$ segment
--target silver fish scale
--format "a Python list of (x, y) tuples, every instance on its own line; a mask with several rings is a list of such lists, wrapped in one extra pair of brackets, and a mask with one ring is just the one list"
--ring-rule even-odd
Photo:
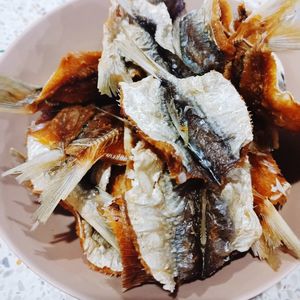
[(203, 8), (199, 11), (192, 11), (183, 17), (180, 22), (180, 48), (183, 61), (195, 74), (203, 75), (211, 70), (223, 70), (225, 59), (223, 54), (218, 47), (214, 39), (213, 32), (205, 14), (205, 9)]

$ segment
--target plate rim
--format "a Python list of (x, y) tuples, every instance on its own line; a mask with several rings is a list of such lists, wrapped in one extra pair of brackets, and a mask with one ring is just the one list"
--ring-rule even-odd
[[(52, 286), (68, 295), (77, 299), (90, 299), (85, 295), (73, 290), (63, 283), (57, 280), (53, 276), (49, 276), (43, 268), (39, 267), (34, 264), (27, 263), (26, 255), (18, 248), (14, 246), (12, 240), (9, 236), (7, 232), (0, 225), (0, 236), (6, 244), (11, 251), (21, 260), (24, 265), (36, 275), (44, 280)], [(18, 44), (22, 42), (33, 29), (38, 26), (42, 23), (48, 18), (52, 16), (63, 10), (69, 9), (68, 7), (77, 3), (82, 2), (82, 0), (68, 0), (68, 2), (60, 5), (31, 23), (5, 50), (0, 57), (0, 65), (6, 58), (11, 50), (15, 48)], [(280, 276), (275, 276), (271, 279), (265, 285), (260, 287), (261, 288), (254, 289), (243, 295), (242, 294), (243, 298), (239, 298), (245, 300), (253, 298), (263, 293), (278, 283), (297, 268), (300, 266), (300, 261), (296, 260), (284, 269), (286, 270), (280, 272)], [(3, 74), (0, 72), (1, 75), (5, 75)]]

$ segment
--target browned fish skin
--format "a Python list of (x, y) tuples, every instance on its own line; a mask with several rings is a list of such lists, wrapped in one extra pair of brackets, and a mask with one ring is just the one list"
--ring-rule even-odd
[(300, 131), (300, 104), (295, 101), (289, 92), (285, 91), (283, 86), (278, 82), (276, 61), (270, 51), (257, 51), (254, 49), (246, 54), (244, 62), (244, 67), (239, 86), (239, 91), (246, 101), (252, 112), (256, 113), (261, 111), (265, 112), (276, 125), (291, 130), (296, 131)]
[(257, 199), (258, 195), (265, 198), (270, 200), (275, 207), (283, 206), (287, 201), (287, 193), (290, 187), (289, 183), (286, 180), (283, 176), (276, 162), (273, 158), (271, 153), (250, 153), (249, 157), (251, 165), (251, 171), (252, 183), (254, 191), (254, 198)]
[(30, 134), (37, 139), (42, 143), (46, 144), (53, 148), (57, 147), (61, 144), (68, 145), (72, 141), (79, 135), (82, 130), (82, 127), (93, 117), (97, 110), (95, 106), (91, 105), (85, 107), (83, 106), (76, 105), (69, 107), (65, 108), (58, 112), (57, 114), (51, 121), (47, 122), (43, 128), (38, 130), (30, 130)]
[(101, 56), (101, 52), (83, 52), (81, 53), (69, 53), (62, 59), (58, 68), (46, 84), (35, 103), (40, 110), (46, 104), (51, 105), (59, 103), (69, 103), (73, 104), (86, 103), (99, 98), (99, 93), (97, 89), (98, 60)]
[(131, 226), (127, 215), (125, 202), (122, 198), (118, 198), (109, 208), (109, 223), (117, 239), (120, 248), (120, 252), (123, 268), (121, 276), (122, 280), (122, 285), (124, 290), (128, 290), (146, 283), (154, 282), (153, 276), (149, 275), (141, 263), (139, 258), (139, 254), (136, 249), (134, 242), (135, 238), (136, 238)]

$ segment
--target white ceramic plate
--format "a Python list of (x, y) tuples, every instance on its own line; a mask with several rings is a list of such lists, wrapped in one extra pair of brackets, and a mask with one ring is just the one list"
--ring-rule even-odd
[[(122, 294), (120, 280), (107, 277), (89, 270), (82, 260), (82, 255), (78, 240), (68, 241), (62, 237), (64, 232), (68, 237), (72, 227), (73, 218), (57, 214), (52, 216), (48, 223), (34, 232), (30, 232), (31, 221), (30, 216), (36, 208), (32, 203), (32, 199), (23, 187), (17, 185), (13, 179), (5, 179), (0, 182), (0, 233), (10, 247), (30, 268), (55, 286), (80, 299), (170, 299), (170, 297), (158, 287), (153, 285), (147, 285)], [(30, 83), (43, 84), (55, 69), (61, 57), (68, 51), (83, 50), (100, 50), (102, 25), (107, 16), (109, 0), (83, 0), (73, 2), (55, 11), (30, 28), (3, 56), (0, 62), (0, 74), (12, 76)], [(297, 262), (291, 257), (287, 255), (282, 255), (283, 264), (279, 272), (273, 272), (267, 265), (249, 256), (235, 262), (204, 282), (198, 281), (180, 287), (177, 299), (248, 299), (262, 292), (280, 280), (296, 266)], [(0, 137), (1, 171), (14, 165), (9, 156), (9, 149), (12, 146), (19, 149), (24, 149), (24, 134), (29, 121), (28, 117), (0, 114)], [(300, 209), (300, 201), (297, 201), (300, 195), (300, 183), (294, 185), (288, 205), (284, 209), (283, 214), (300, 237), (300, 224), (297, 220)], [(287, 70), (289, 85), (296, 95), (300, 97), (300, 89), (297, 85), (296, 76), (300, 58), (299, 53), (285, 56), (284, 60)], [(190, 6), (196, 6), (197, 1), (187, 1)], [(293, 158), (288, 153), (286, 164)], [(297, 149), (293, 146), (293, 151), (297, 154)]]

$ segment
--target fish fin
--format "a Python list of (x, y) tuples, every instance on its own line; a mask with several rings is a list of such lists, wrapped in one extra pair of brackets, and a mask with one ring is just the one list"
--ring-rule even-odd
[(30, 104), (32, 104), (39, 94), (41, 90), (41, 88), (29, 85), (13, 79), (4, 76), (0, 76), (0, 112), (5, 112), (23, 114), (31, 114), (32, 112), (26, 107)]
[(86, 161), (82, 164), (78, 163), (70, 162), (61, 170), (60, 170), (50, 182), (47, 188), (41, 195), (41, 206), (35, 211), (33, 218), (40, 223), (45, 223), (61, 200), (65, 200), (78, 184), (91, 167), (92, 163), (90, 161)]
[(34, 179), (42, 173), (47, 171), (53, 167), (64, 158), (64, 154), (62, 150), (49, 150), (49, 152), (43, 153), (35, 157), (35, 158), (15, 167), (3, 173), (2, 176), (3, 177), (10, 175), (15, 175), (19, 174), (16, 180), (20, 183), (23, 183), (25, 181)]
[(149, 57), (145, 52), (145, 50), (151, 50), (149, 49), (143, 49), (139, 48), (136, 42), (128, 33), (125, 26), (121, 26), (121, 33), (116, 40), (116, 44), (121, 53), (125, 58), (130, 60), (134, 62), (138, 65), (142, 67), (146, 72), (157, 78), (161, 78), (166, 76), (167, 73), (167, 79), (170, 75), (170, 74)]
[(101, 203), (97, 200), (103, 196), (97, 194), (96, 196), (83, 194), (81, 189), (78, 185), (74, 190), (67, 198), (64, 202), (71, 207), (77, 212), (79, 213), (82, 218), (100, 234), (103, 239), (104, 239), (113, 247), (119, 252), (119, 248), (116, 239), (107, 223), (106, 217), (102, 214), (101, 214), (97, 208), (100, 207), (101, 209)]
[(252, 245), (252, 251), (255, 256), (259, 257), (260, 260), (266, 260), (273, 270), (276, 271), (278, 270), (281, 264), (280, 257), (279, 259), (278, 251), (275, 251), (277, 250), (270, 247), (269, 247), (263, 235), (261, 238)]
[(269, 42), (269, 46), (272, 50), (276, 52), (283, 51), (296, 50), (300, 50), (300, 29), (299, 27), (287, 26), (283, 26), (277, 29), (272, 35)]
[[(65, 200), (95, 163), (103, 156), (105, 148), (112, 143), (120, 136), (120, 129), (113, 129), (95, 140), (94, 138), (92, 143), (90, 140), (88, 145), (86, 142), (80, 146), (81, 149), (79, 158), (74, 158), (68, 161), (64, 167), (58, 171), (50, 181), (47, 189), (41, 195), (41, 205), (35, 213), (33, 218), (40, 223), (45, 223), (53, 212), (55, 208), (61, 200)], [(78, 144), (78, 141), (73, 142)]]
[(118, 53), (114, 50), (115, 47), (114, 44), (110, 47), (104, 52), (99, 62), (98, 77), (98, 88), (101, 94), (104, 94), (110, 97), (117, 96), (118, 90), (119, 82), (132, 82), (132, 79), (129, 73), (127, 72), (125, 64), (122, 60)]
[(270, 201), (266, 199), (263, 203), (263, 207), (261, 207), (261, 216), (267, 227), (269, 231), (264, 230), (264, 235), (266, 236), (266, 240), (269, 245), (275, 248), (279, 247), (282, 243), (296, 256), (294, 257), (300, 258), (300, 241), (292, 230)]
[(291, 23), (295, 16), (296, 12), (291, 12), (299, 1), (297, 0), (272, 0), (266, 2), (254, 9), (247, 19), (240, 25), (236, 33), (230, 38), (236, 41), (242, 40), (244, 39), (249, 40), (251, 44), (260, 42), (261, 46), (265, 44), (266, 39), (268, 40), (272, 37), (273, 33), (277, 30), (283, 25), (287, 23)]

